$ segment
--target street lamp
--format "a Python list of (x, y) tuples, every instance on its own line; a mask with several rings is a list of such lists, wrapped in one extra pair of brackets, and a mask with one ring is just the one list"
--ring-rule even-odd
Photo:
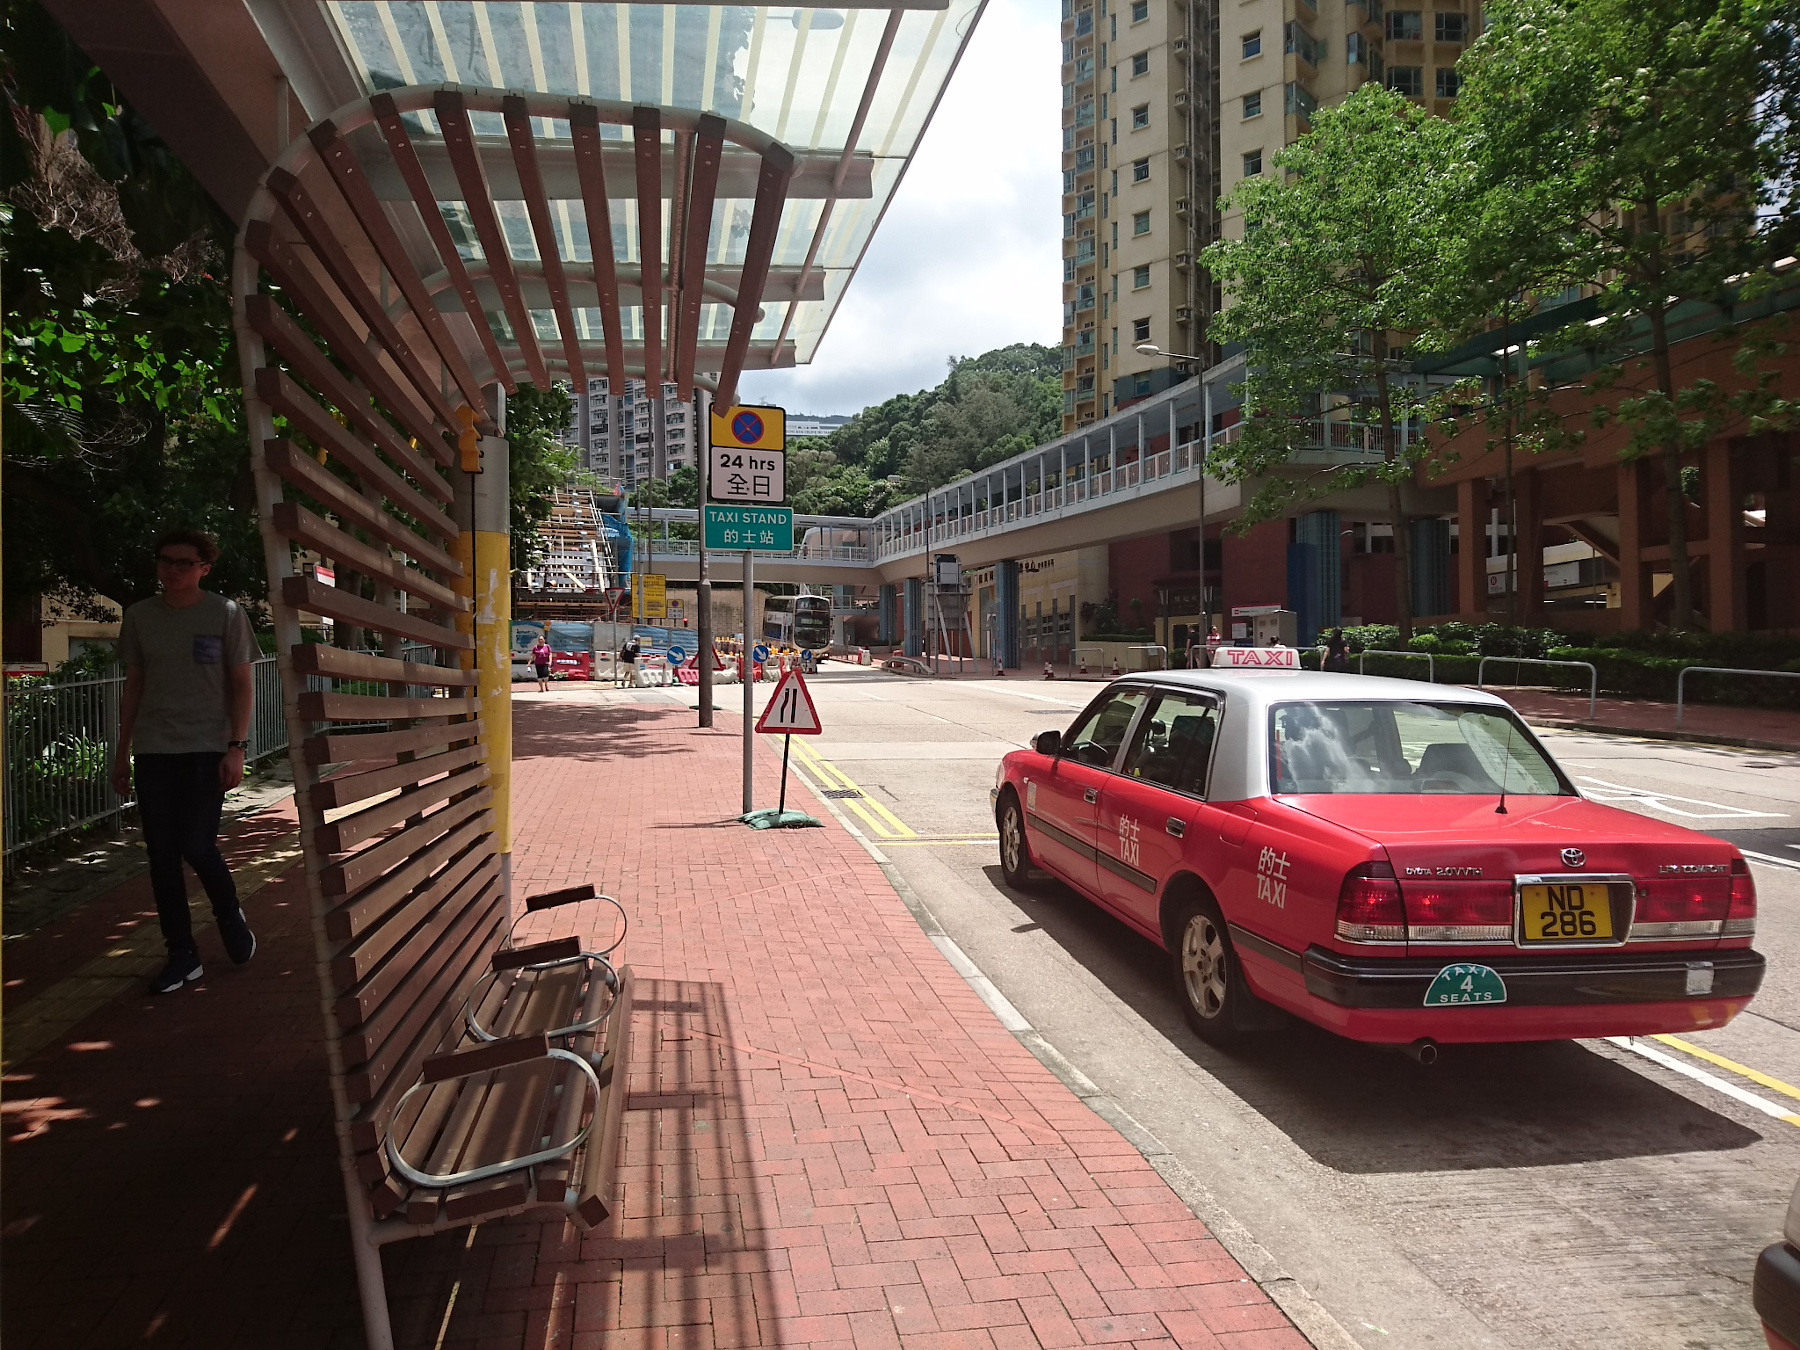
[[(1202, 382), (1202, 435), (1199, 443), (1198, 460), (1199, 524), (1198, 571), (1198, 584), (1202, 613), (1202, 623), (1210, 628), (1210, 615), (1207, 604), (1205, 539), (1206, 519), (1206, 460), (1212, 432), (1211, 422), (1210, 389)], [(1204, 362), (1204, 358), (1188, 354), (1166, 352), (1152, 342), (1136, 343), (1135, 350), (1141, 354), (1160, 357), (1177, 362)]]

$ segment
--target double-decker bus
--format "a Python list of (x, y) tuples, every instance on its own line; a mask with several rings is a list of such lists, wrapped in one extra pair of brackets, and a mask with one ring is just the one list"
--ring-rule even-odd
[(763, 638), (772, 644), (792, 646), (804, 650), (824, 650), (830, 643), (831, 617), (831, 602), (827, 597), (802, 595), (789, 597), (770, 597), (764, 603)]

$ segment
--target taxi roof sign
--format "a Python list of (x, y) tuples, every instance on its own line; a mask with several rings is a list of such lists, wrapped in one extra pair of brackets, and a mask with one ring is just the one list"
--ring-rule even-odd
[(1290, 647), (1272, 646), (1259, 648), (1221, 646), (1212, 652), (1211, 666), (1226, 669), (1277, 669), (1300, 670), (1298, 650)]
[(733, 447), (741, 449), (785, 450), (785, 409), (772, 406), (733, 406), (723, 411), (713, 410), (710, 420), (711, 444), (716, 447)]

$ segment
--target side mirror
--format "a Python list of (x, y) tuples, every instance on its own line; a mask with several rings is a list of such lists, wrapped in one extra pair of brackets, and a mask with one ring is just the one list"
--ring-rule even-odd
[(1040, 733), (1032, 739), (1032, 747), (1037, 753), (1052, 757), (1059, 756), (1062, 745), (1062, 733), (1058, 730), (1047, 730)]

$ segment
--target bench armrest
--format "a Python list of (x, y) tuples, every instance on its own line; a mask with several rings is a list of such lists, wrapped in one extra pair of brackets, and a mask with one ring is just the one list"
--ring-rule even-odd
[(592, 883), (576, 886), (526, 897), (525, 908), (527, 912), (534, 912), (563, 905), (592, 899), (596, 897), (596, 890)]
[(573, 935), (520, 948), (506, 949), (494, 952), (490, 968), (496, 973), (511, 969), (575, 957), (581, 954), (581, 942), (578, 936)]
[(423, 1062), (423, 1083), (433, 1084), (547, 1057), (550, 1049), (546, 1036), (542, 1032), (499, 1039), (470, 1049), (434, 1056)]

